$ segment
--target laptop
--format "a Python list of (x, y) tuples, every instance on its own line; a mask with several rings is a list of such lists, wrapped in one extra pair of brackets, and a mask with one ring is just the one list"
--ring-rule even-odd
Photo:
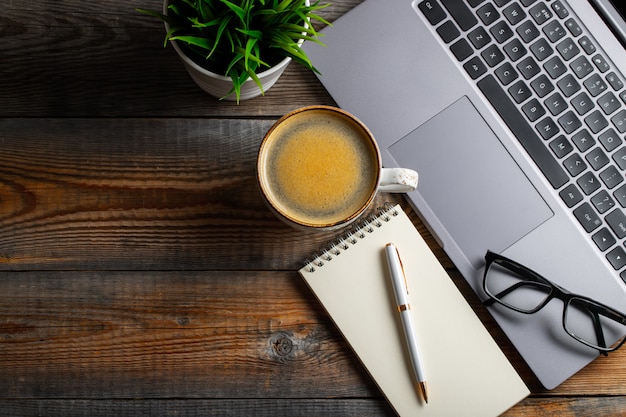
[[(407, 195), (409, 201), (481, 300), (488, 298), (481, 288), (485, 254), (489, 249), (525, 265), (569, 291), (590, 297), (626, 313), (626, 140), (626, 65), (624, 7), (608, 0), (366, 0), (323, 30), (325, 47), (309, 42), (304, 49), (320, 72), (319, 78), (339, 106), (356, 115), (371, 129), (380, 145), (384, 166), (413, 168), (421, 175), (417, 190)], [(555, 299), (538, 313), (526, 315), (493, 304), (488, 309), (546, 389), (553, 389), (597, 357), (598, 352), (569, 337), (562, 328), (563, 302)]]

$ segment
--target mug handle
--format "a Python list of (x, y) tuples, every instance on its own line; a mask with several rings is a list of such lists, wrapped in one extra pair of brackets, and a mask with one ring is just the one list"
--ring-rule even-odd
[(379, 186), (379, 191), (396, 193), (409, 192), (415, 190), (418, 183), (418, 173), (413, 170), (405, 168), (382, 168), (381, 173), (381, 178)]

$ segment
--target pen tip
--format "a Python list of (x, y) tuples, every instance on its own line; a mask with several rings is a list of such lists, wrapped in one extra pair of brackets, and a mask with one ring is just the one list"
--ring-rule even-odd
[(427, 402), (428, 404), (428, 395), (426, 382), (418, 382), (419, 390), (426, 404)]

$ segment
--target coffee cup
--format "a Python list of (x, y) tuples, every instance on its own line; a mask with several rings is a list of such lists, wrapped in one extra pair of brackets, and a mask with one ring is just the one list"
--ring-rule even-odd
[(311, 230), (333, 230), (347, 225), (361, 216), (372, 203), (378, 192), (406, 192), (414, 190), (417, 186), (418, 176), (415, 171), (403, 168), (383, 168), (379, 148), (370, 130), (354, 116), (341, 109), (328, 106), (308, 106), (289, 113), (281, 118), (269, 129), (260, 146), (257, 161), (257, 177), (261, 192), (267, 204), (276, 216), (288, 224), (297, 228)]

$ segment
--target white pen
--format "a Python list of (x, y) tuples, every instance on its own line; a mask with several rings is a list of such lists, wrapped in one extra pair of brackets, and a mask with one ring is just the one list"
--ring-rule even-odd
[(388, 243), (385, 248), (393, 287), (398, 310), (399, 311), (412, 366), (416, 380), (416, 391), (422, 395), (425, 402), (428, 402), (427, 386), (419, 352), (419, 347), (410, 312), (410, 306), (408, 298), (408, 289), (405, 274), (398, 250), (393, 243)]

